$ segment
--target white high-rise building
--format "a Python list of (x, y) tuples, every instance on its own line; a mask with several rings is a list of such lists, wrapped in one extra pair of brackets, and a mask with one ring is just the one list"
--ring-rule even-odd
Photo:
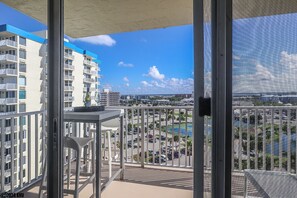
[[(46, 109), (47, 99), (47, 59), (46, 32), (30, 33), (9, 25), (0, 25), (0, 115), (5, 115), (24, 112), (40, 111)], [(65, 107), (84, 106), (84, 97), (87, 91), (90, 91), (92, 105), (96, 105), (98, 101), (99, 70), (99, 61), (96, 54), (80, 48), (69, 42), (65, 41), (64, 45), (65, 49), (64, 79), (65, 83), (64, 90), (64, 103)], [(26, 136), (26, 126), (23, 130), (23, 135), (19, 134), (20, 125), (16, 124), (15, 133), (11, 134), (11, 118), (5, 119), (5, 136), (1, 130), (1, 137), (5, 137), (4, 146), (5, 144), (5, 152), (0, 154), (2, 159), (7, 159), (5, 163), (1, 162), (0, 166), (5, 166), (5, 181), (6, 191), (10, 189), (11, 171), (6, 171), (12, 168), (16, 169), (14, 177), (14, 182), (20, 178), (20, 163), (19, 158), (22, 157), (23, 170), (22, 175), (24, 180), (32, 174), (32, 178), (35, 174), (27, 170), (26, 162), (28, 162), (26, 148), (30, 148), (30, 152), (34, 154), (34, 146), (30, 147), (26, 146), (28, 143)], [(14, 151), (17, 154), (12, 154), (10, 142), (11, 138), (16, 138)], [(20, 138), (23, 138), (22, 143), (24, 145), (23, 153), (19, 156), (19, 144)], [(36, 141), (35, 133), (31, 133), (30, 139)], [(24, 116), (24, 127), (28, 121)], [(35, 125), (30, 128), (31, 131), (35, 131)], [(13, 159), (15, 168), (10, 166)], [(30, 117), (30, 123), (35, 119), (33, 115), (32, 121)], [(41, 129), (41, 123), (37, 127)], [(18, 123), (17, 119), (14, 123)]]

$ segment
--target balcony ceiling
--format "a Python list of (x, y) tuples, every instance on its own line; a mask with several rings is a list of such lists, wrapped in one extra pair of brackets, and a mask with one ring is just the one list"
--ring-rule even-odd
[[(86, 1), (76, 0), (65, 0), (65, 33), (73, 38), (98, 35), (133, 31), (158, 28), (164, 28), (172, 26), (184, 25), (192, 23), (192, 0), (90, 0)], [(297, 5), (296, 0), (233, 0), (234, 8), (234, 18), (244, 18), (273, 15), (297, 12)], [(2, 2), (46, 24), (46, 6), (47, 0), (2, 0)], [(209, 13), (206, 19), (209, 22)], [(204, 5), (208, 7), (209, 5)]]

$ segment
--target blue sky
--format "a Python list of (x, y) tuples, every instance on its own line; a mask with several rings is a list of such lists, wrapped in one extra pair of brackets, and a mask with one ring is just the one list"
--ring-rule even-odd
[[(193, 33), (192, 25), (173, 27), (169, 28), (135, 32), (107, 35), (103, 35), (80, 39), (70, 39), (73, 44), (98, 54), (101, 61), (101, 70), (100, 75), (102, 75), (100, 88), (112, 88), (113, 91), (119, 91), (124, 94), (133, 94), (140, 93), (144, 94), (165, 93), (191, 93), (193, 89)], [(44, 25), (23, 14), (20, 13), (5, 5), (0, 2), (0, 24), (9, 24), (30, 32), (46, 29)]]
[[(117, 34), (94, 36), (94, 37), (75, 39), (70, 39), (73, 43), (80, 47), (91, 51), (98, 54), (102, 62), (100, 75), (102, 75), (100, 88), (112, 88), (113, 91), (119, 91), (124, 94), (186, 93), (191, 93), (193, 89), (193, 29), (192, 25)], [(233, 93), (289, 92), (297, 92), (297, 14), (282, 15), (262, 17), (247, 19), (241, 19), (233, 21)], [(44, 25), (0, 3), (0, 24), (7, 23), (28, 31), (36, 31), (47, 28)], [(211, 75), (210, 27), (208, 23), (205, 26), (205, 78), (206, 90), (210, 91)]]

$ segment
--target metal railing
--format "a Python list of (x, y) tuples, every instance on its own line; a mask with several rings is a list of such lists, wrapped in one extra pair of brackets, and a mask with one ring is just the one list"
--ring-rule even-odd
[[(152, 166), (183, 168), (193, 169), (192, 153), (193, 139), (192, 135), (193, 115), (193, 106), (166, 106), (144, 107), (138, 107), (108, 107), (112, 109), (124, 109), (124, 137), (125, 159), (126, 163), (139, 165), (139, 167)], [(245, 107), (242, 106), (238, 107), (233, 107), (233, 129), (232, 131), (234, 152), (232, 162), (232, 169), (235, 171), (241, 171), (247, 169), (279, 170), (294, 173), (297, 168), (295, 162), (297, 148), (296, 150), (297, 107), (276, 106), (272, 107)], [(21, 161), (17, 164), (26, 167), (26, 173), (27, 177), (23, 178), (20, 171), (21, 178), (11, 182), (16, 184), (9, 187), (13, 189), (16, 188), (20, 189), (31, 182), (40, 178), (41, 174), (41, 168), (44, 150), (44, 146), (46, 122), (45, 112), (31, 112), (27, 113), (23, 113), (0, 116), (0, 125), (1, 131), (14, 131), (18, 133), (27, 130), (26, 139), (20, 138), (19, 133), (16, 140), (11, 137), (11, 145), (17, 141), (21, 149), (25, 143), (27, 149), (23, 152), (17, 151), (18, 159), (23, 159), (23, 155), (27, 157), (26, 164)], [(205, 169), (211, 168), (212, 129), (211, 124), (211, 117), (205, 117), (204, 134), (204, 157)], [(111, 134), (112, 156), (115, 163), (119, 161), (118, 155), (119, 139), (119, 131)], [(74, 135), (81, 135), (82, 130), (87, 130), (91, 128), (87, 126), (76, 126), (73, 133), (72, 123), (68, 123), (68, 127), (65, 128), (65, 134)], [(10, 118), (17, 124), (7, 128), (4, 121)], [(6, 145), (5, 141), (5, 133), (1, 133), (1, 145)], [(107, 144), (107, 137), (102, 138), (104, 148)], [(12, 156), (9, 156), (4, 159), (9, 160), (13, 163)], [(2, 156), (4, 156), (4, 147), (0, 147)], [(20, 121), (24, 118), (27, 118), (25, 122), (19, 125)], [(1, 161), (1, 167), (5, 167), (4, 161)], [(4, 185), (1, 179), (0, 183), (2, 188)], [(36, 164), (38, 168), (31, 169)], [(12, 147), (11, 153), (15, 152)], [(107, 154), (104, 152), (103, 157)], [(34, 156), (31, 152), (35, 152)], [(10, 166), (14, 167), (14, 163)], [(4, 172), (4, 168), (0, 170)]]
[[(40, 179), (42, 174), (41, 169), (43, 161), (45, 148), (45, 111), (37, 111), (35, 112), (30, 112), (6, 115), (0, 115), (0, 125), (1, 131), (7, 131), (7, 128), (10, 128), (10, 132), (16, 133), (15, 137), (13, 133), (11, 133), (10, 141), (5, 141), (5, 133), (0, 133), (1, 137), (1, 145), (5, 145), (0, 147), (1, 155), (3, 160), (0, 161), (1, 165), (0, 172), (1, 170), (1, 177), (0, 184), (1, 190), (16, 192), (20, 189), (30, 185), (31, 183)], [(5, 169), (5, 163), (7, 163), (10, 162), (10, 167), (15, 167), (10, 169), (11, 175), (9, 184), (6, 184), (4, 178), (6, 170)], [(14, 145), (17, 144), (21, 149), (15, 150), (15, 146), (10, 146), (10, 151), (13, 155), (5, 153), (5, 148), (10, 145)], [(7, 127), (7, 120), (11, 120), (10, 121), (11, 126)], [(18, 173), (19, 177), (13, 177)], [(34, 169), (31, 167), (35, 167)]]
[(17, 47), (17, 42), (7, 39), (5, 40), (1, 40), (0, 43), (0, 47), (5, 46), (13, 47)]
[[(163, 107), (110, 107), (120, 109), (121, 108), (125, 110), (124, 119), (124, 131), (125, 143), (124, 141), (126, 163), (138, 164), (143, 167), (146, 165), (153, 165), (171, 167), (192, 168), (192, 146), (193, 142), (192, 135), (192, 123), (193, 107), (170, 107), (167, 106)], [(118, 142), (119, 134), (112, 134), (113, 144)]]
[(297, 155), (296, 135), (297, 119), (296, 120), (297, 107), (289, 106), (257, 106), (253, 107), (233, 107), (233, 144), (234, 152), (232, 166), (234, 170), (253, 169), (274, 170), (285, 171), (293, 173), (296, 173), (297, 167), (296, 159)]

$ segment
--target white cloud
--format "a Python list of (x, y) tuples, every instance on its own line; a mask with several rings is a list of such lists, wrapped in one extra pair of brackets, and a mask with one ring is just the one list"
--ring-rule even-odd
[(297, 69), (297, 54), (288, 54), (288, 52), (284, 51), (282, 51), (281, 54), (280, 64), (283, 66), (284, 66), (290, 69)]
[(141, 81), (141, 83), (144, 89), (143, 90), (147, 92), (145, 93), (191, 93), (193, 90), (194, 82), (193, 78), (182, 79), (180, 78), (172, 78), (168, 79), (164, 79), (162, 82), (153, 80), (150, 82), (145, 81)]
[(155, 66), (153, 66), (149, 68), (149, 71), (147, 75), (146, 73), (146, 75), (158, 80), (163, 80), (165, 77), (165, 75), (160, 73), (157, 67)]
[(233, 54), (233, 59), (236, 60), (240, 60), (242, 58), (240, 56), (234, 55)]
[(159, 83), (156, 81), (152, 81), (152, 85), (156, 87), (164, 88), (167, 86), (163, 83)]
[(104, 84), (103, 87), (103, 89), (107, 89), (112, 90), (112, 86), (109, 84)]
[(86, 37), (75, 39), (73, 39), (71, 40), (78, 41), (89, 43), (95, 45), (99, 45), (108, 46), (110, 47), (115, 45), (116, 43), (116, 42), (113, 38), (108, 35), (97, 35), (99, 36)]
[(128, 83), (126, 83), (125, 86), (128, 87), (131, 85)]
[(124, 76), (123, 81), (128, 82), (129, 82), (129, 80), (126, 76), (125, 78)]
[(146, 81), (141, 81), (141, 84), (145, 87), (152, 87), (152, 85)]
[(134, 65), (130, 63), (125, 63), (124, 61), (120, 61), (118, 64), (118, 66), (123, 67), (134, 67)]
[(297, 54), (290, 54), (286, 51), (280, 52), (280, 58), (279, 63), (274, 64), (269, 67), (264, 66), (259, 63), (255, 63), (254, 67), (255, 69), (253, 73), (242, 74), (233, 76), (233, 93), (249, 93), (272, 92), (296, 92), (297, 88), (297, 83), (296, 79), (297, 73)]

